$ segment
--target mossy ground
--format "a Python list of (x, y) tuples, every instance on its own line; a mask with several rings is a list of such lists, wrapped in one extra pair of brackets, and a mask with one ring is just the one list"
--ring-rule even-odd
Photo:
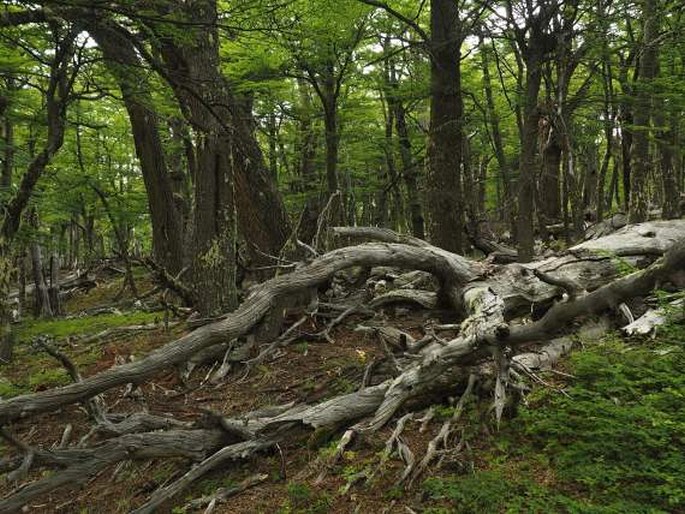
[(474, 467), (466, 472), (440, 475), (426, 480), (423, 485), (428, 512), (521, 512), (636, 513), (685, 512), (685, 374), (685, 326), (672, 325), (661, 330), (657, 338), (626, 340), (612, 334), (573, 354), (565, 366), (574, 377), (566, 380), (566, 396), (548, 388), (538, 388), (528, 398), (528, 405), (520, 407), (516, 418), (508, 420), (499, 432), (479, 442)]
[[(85, 310), (105, 306), (132, 299), (126, 296), (118, 298), (124, 280), (116, 277), (108, 280), (99, 281), (99, 286), (85, 293), (79, 293), (64, 305), (66, 316), (49, 319), (35, 319), (29, 314), (21, 322), (12, 326), (15, 343), (15, 358), (11, 365), (0, 368), (0, 399), (70, 383), (70, 379), (66, 372), (56, 360), (32, 345), (33, 340), (39, 336), (46, 336), (55, 347), (69, 356), (81, 372), (85, 372), (105, 357), (111, 345), (124, 341), (137, 341), (140, 352), (150, 348), (147, 340), (159, 334), (156, 330), (144, 337), (123, 335), (117, 340), (95, 341), (87, 345), (79, 344), (81, 338), (98, 334), (108, 329), (136, 325), (157, 325), (162, 330), (163, 313), (138, 310), (122, 307), (115, 312), (87, 316)], [(149, 287), (149, 281), (144, 275), (144, 270), (138, 269), (136, 273), (141, 287)]]

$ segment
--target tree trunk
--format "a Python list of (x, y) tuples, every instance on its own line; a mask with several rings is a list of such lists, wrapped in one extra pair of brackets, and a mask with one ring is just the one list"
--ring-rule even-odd
[[(418, 166), (412, 154), (412, 147), (407, 125), (405, 108), (403, 102), (393, 94), (392, 97), (392, 107), (395, 113), (395, 123), (397, 132), (400, 151), (400, 157), (402, 164), (402, 172), (407, 192), (407, 199), (409, 210), (412, 233), (415, 237), (425, 239), (425, 232), (424, 219), (418, 182), (418, 175), (419, 171)], [(397, 91), (397, 84), (393, 88)]]
[(162, 56), (171, 78), (171, 85), (188, 122), (198, 134), (195, 144), (195, 162), (197, 166), (192, 219), (192, 252), (190, 258), (191, 289), (195, 299), (195, 307), (205, 316), (233, 310), (237, 304), (235, 247), (236, 243), (234, 180), (237, 168), (246, 165), (237, 151), (238, 127), (233, 134), (223, 125), (236, 117), (232, 109), (238, 109), (237, 100), (229, 94), (228, 87), (219, 70), (218, 34), (214, 22), (217, 14), (214, 0), (196, 0), (179, 7), (183, 15), (202, 25), (202, 29), (193, 29), (182, 39), (166, 36), (161, 39)]
[(63, 314), (60, 296), (60, 257), (55, 247), (53, 250), (50, 259), (50, 281), (48, 293), (51, 307), (54, 315), (58, 316)]
[[(324, 109), (325, 142), (326, 148), (325, 162), (327, 191), (329, 198), (333, 198), (336, 192), (340, 191), (340, 183), (337, 166), (339, 147), (338, 121), (337, 102), (331, 91), (326, 90), (325, 94)], [(331, 203), (331, 211), (330, 218), (336, 225), (344, 219), (343, 208), (345, 204), (343, 198), (339, 198)]]
[(489, 67), (489, 53), (490, 49), (483, 46), (481, 36), (481, 62), (483, 77), (483, 83), (486, 100), (488, 121), (489, 121), (492, 143), (499, 170), (499, 179), (498, 183), (501, 183), (501, 192), (500, 215), (503, 222), (508, 223), (513, 222), (514, 214), (514, 200), (512, 196), (512, 189), (509, 165), (505, 155), (499, 118), (494, 100), (491, 77)]
[(622, 175), (623, 195), (623, 210), (628, 211), (630, 203), (632, 176), (631, 149), (633, 146), (633, 135), (632, 131), (629, 127), (633, 125), (634, 122), (631, 108), (625, 103), (623, 111), (623, 120), (621, 134)]
[(47, 318), (53, 317), (53, 313), (50, 302), (50, 297), (47, 285), (44, 278), (43, 270), (42, 253), (39, 243), (34, 239), (30, 244), (30, 252), (32, 264), (33, 278), (35, 287), (34, 290), (34, 313), (36, 317)]
[[(393, 186), (393, 178), (397, 175), (393, 142), (394, 120), (394, 114), (388, 102), (383, 102), (384, 126), (384, 143), (383, 147), (385, 158), (385, 166), (381, 168), (379, 180), (380, 184), (376, 196), (376, 206), (374, 219), (373, 223), (366, 222), (365, 224), (383, 227), (387, 227), (389, 222), (389, 211), (388, 207), (390, 202), (388, 200), (391, 195), (390, 191)], [(365, 202), (364, 207), (366, 210), (368, 202)]]
[(7, 300), (12, 283), (12, 272), (11, 261), (9, 258), (9, 247), (0, 239), (0, 341), (0, 365), (6, 364), (11, 362), (13, 356), (14, 342), (14, 333), (11, 326), (12, 319), (10, 305)]
[[(9, 110), (9, 106), (5, 106), (4, 109), (3, 131), (2, 136), (4, 147), (2, 169), (0, 177), (0, 188), (7, 190), (11, 187), (13, 174), (15, 149), (14, 146), (14, 127)], [(7, 89), (10, 94), (15, 88), (14, 79), (10, 77), (5, 79)]]
[[(605, 184), (613, 149), (616, 109), (614, 102), (613, 73), (610, 50), (608, 43), (608, 37), (603, 37), (602, 42), (602, 68), (603, 74), (602, 81), (604, 96), (603, 101), (604, 135), (606, 147), (599, 173), (597, 183), (597, 194), (596, 217), (597, 222), (601, 222), (604, 218), (605, 209), (611, 210), (612, 186), (609, 187), (608, 201), (605, 201)], [(599, 1), (598, 6), (598, 14), (604, 35), (608, 36), (609, 28), (605, 10), (605, 1)], [(612, 174), (612, 184), (614, 178)]]
[(18, 232), (23, 214), (33, 193), (35, 187), (50, 161), (63, 145), (66, 122), (66, 110), (69, 99), (71, 83), (69, 79), (71, 61), (73, 56), (73, 42), (76, 35), (72, 32), (63, 37), (55, 49), (53, 60), (51, 64), (49, 81), (45, 93), (45, 101), (47, 132), (47, 138), (43, 149), (34, 158), (30, 147), (31, 160), (15, 194), (5, 206), (0, 229), (0, 305), (0, 337), (0, 362), (9, 362), (13, 352), (13, 341), (8, 310), (4, 300), (8, 298), (12, 265), (11, 266), (10, 244)]
[(462, 194), (461, 173), (463, 142), (463, 106), (461, 90), (460, 51), (462, 39), (458, 5), (452, 0), (431, 0), (431, 93), (430, 132), (428, 146), (428, 172), (426, 182), (426, 211), (428, 219), (428, 230), (432, 242), (437, 246), (456, 253), (461, 253), (463, 249), (464, 209)]
[[(407, 219), (401, 185), (401, 180), (405, 172), (398, 172), (396, 161), (396, 148), (395, 137), (399, 141), (400, 159), (403, 169), (406, 163), (401, 142), (402, 137), (399, 133), (399, 128), (400, 123), (397, 119), (400, 110), (397, 104), (402, 101), (398, 96), (398, 87), (395, 63), (391, 58), (384, 63), (384, 96), (386, 107), (385, 119), (386, 123), (386, 143), (385, 147), (387, 167), (387, 183), (384, 187), (384, 192), (387, 196), (387, 201), (389, 208), (389, 222), (391, 227), (398, 230), (406, 226), (407, 221), (412, 221)], [(389, 52), (389, 38), (385, 37), (383, 51)], [(401, 120), (405, 125), (406, 134), (406, 120)]]
[(542, 158), (542, 174), (540, 188), (540, 203), (539, 207), (544, 218), (547, 223), (552, 223), (558, 221), (561, 216), (560, 181), (562, 158), (562, 145), (555, 127), (551, 124), (549, 134), (544, 135), (548, 140), (544, 147)]
[[(221, 131), (226, 132), (233, 157), (227, 160), (235, 167), (234, 174), (235, 198), (240, 229), (250, 244), (248, 249), (255, 261), (264, 262), (264, 254), (278, 254), (289, 235), (290, 222), (275, 182), (265, 164), (263, 155), (254, 135), (254, 123), (248, 102), (241, 102), (230, 89), (217, 69), (213, 71), (214, 90), (211, 94), (203, 90), (196, 79), (183, 82), (189, 70), (177, 70), (172, 63), (170, 70), (161, 70), (179, 98), (184, 114), (188, 116), (187, 103), (203, 103), (206, 110), (205, 117), (215, 117)], [(139, 141), (148, 141), (137, 148), (149, 161), (150, 176), (168, 183), (167, 171), (162, 152), (156, 149), (159, 139), (159, 133), (155, 123), (146, 125), (150, 132), (142, 131)], [(162, 206), (174, 206), (171, 186), (163, 185), (164, 191), (154, 197), (159, 199), (159, 214), (172, 217), (157, 224), (161, 227), (177, 223), (178, 217), (170, 215), (177, 209)], [(198, 1), (178, 8), (185, 11), (181, 15), (191, 18), (196, 15), (193, 5), (198, 7), (196, 16), (203, 16), (207, 9), (215, 9), (215, 1)], [(178, 230), (160, 230), (160, 237), (173, 233), (179, 237), (181, 249), (183, 244), (181, 225)], [(193, 178), (197, 156), (187, 155), (190, 174)], [(144, 121), (155, 122), (154, 116), (145, 118), (143, 109), (140, 126), (144, 129)], [(175, 46), (169, 37), (162, 37), (166, 42), (167, 48)], [(213, 95), (215, 99), (207, 104), (207, 97)], [(152, 104), (142, 102), (141, 109)], [(122, 32), (122, 38), (130, 37), (127, 33)]]
[(183, 223), (174, 201), (171, 181), (159, 130), (159, 123), (146, 74), (142, 69), (141, 62), (131, 41), (106, 20), (101, 22), (95, 21), (89, 28), (89, 32), (97, 42), (102, 51), (109, 69), (118, 82), (131, 125), (136, 153), (139, 160), (146, 189), (153, 233), (153, 251), (156, 260), (170, 272), (174, 274), (178, 273), (182, 267), (184, 249), (183, 240)]
[[(268, 151), (268, 165), (269, 173), (276, 184), (278, 180), (278, 155), (277, 142), (279, 138), (276, 116), (275, 112), (272, 110), (267, 116)], [(272, 109), (276, 109), (273, 106)]]
[(297, 183), (297, 191), (305, 195), (302, 218), (298, 232), (298, 238), (307, 243), (312, 241), (316, 233), (317, 221), (321, 210), (320, 187), (320, 178), (317, 172), (316, 163), (317, 137), (313, 124), (311, 115), (313, 108), (307, 84), (304, 80), (299, 80), (298, 87), (300, 102), (300, 109), (298, 139), (299, 146), (296, 150), (299, 163), (296, 170), (298, 174)]
[(649, 206), (647, 183), (651, 164), (650, 159), (649, 142), (651, 127), (652, 105), (652, 98), (653, 94), (650, 88), (657, 71), (658, 47), (658, 14), (655, 0), (642, 0), (643, 33), (642, 52), (639, 61), (639, 79), (635, 87), (634, 126), (632, 152), (631, 150), (632, 171), (630, 179), (630, 192), (629, 221), (634, 223), (646, 220), (648, 216)]
[(524, 100), (524, 115), (519, 168), (518, 207), (518, 217), (517, 236), (519, 261), (528, 262), (533, 258), (534, 238), (533, 224), (534, 202), (534, 182), (536, 163), (536, 147), (540, 114), (537, 103), (541, 83), (542, 49), (537, 47), (531, 35), (528, 53), (526, 57), (526, 84)]
[[(670, 127), (661, 131), (659, 136), (658, 145), (661, 156), (660, 161), (661, 181), (661, 185), (663, 193), (662, 218), (667, 219), (672, 219), (680, 217), (680, 210), (678, 205), (680, 194), (680, 190), (677, 178), (677, 160), (674, 154), (674, 148), (677, 148), (677, 131), (678, 121), (675, 115), (670, 118)], [(657, 114), (656, 125), (664, 127), (666, 122), (662, 110)], [(661, 109), (666, 109), (662, 103)]]
[(128, 230), (122, 222), (116, 218), (105, 193), (95, 185), (91, 184), (92, 189), (96, 192), (102, 203), (113, 229), (120, 257), (124, 263), (125, 273), (124, 288), (120, 291), (123, 292), (127, 285), (135, 299), (139, 297), (132, 271), (130, 256), (130, 235)]

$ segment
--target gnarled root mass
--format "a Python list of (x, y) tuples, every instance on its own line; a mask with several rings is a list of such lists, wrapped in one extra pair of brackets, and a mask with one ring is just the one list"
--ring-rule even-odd
[[(400, 436), (411, 415), (401, 417), (388, 443), (387, 453), (397, 452), (406, 464), (403, 481), (410, 484), (435, 460), (457, 431), (459, 418), (480, 379), (492, 384), (495, 415), (500, 417), (508, 392), (525, 386), (525, 379), (543, 380), (536, 374), (569, 349), (569, 339), (552, 337), (568, 329), (572, 321), (611, 310), (632, 297), (647, 295), (655, 288), (669, 283), (681, 288), (685, 285), (685, 220), (630, 225), (607, 236), (589, 240), (555, 256), (527, 264), (500, 265), (473, 261), (429, 245), (424, 241), (373, 228), (337, 228), (332, 231), (339, 240), (374, 240), (334, 250), (254, 288), (237, 310), (162, 347), (138, 361), (120, 365), (63, 387), (0, 401), (0, 424), (4, 426), (2, 434), (22, 454), (1, 464), (5, 472), (37, 466), (61, 467), (63, 471), (26, 485), (0, 501), (0, 512), (10, 512), (59, 487), (81, 483), (119, 460), (182, 457), (200, 462), (184, 475), (155, 492), (136, 512), (150, 512), (209, 471), (232, 460), (247, 458), (317, 432), (344, 433), (338, 455), (353, 438), (380, 429), (405, 407), (417, 407), (431, 393), (459, 392), (460, 399), (452, 417), (431, 442), (424, 457), (414, 457)], [(445, 327), (428, 327), (420, 340), (393, 327), (364, 326), (359, 329), (381, 339), (391, 376), (372, 382), (374, 367), (369, 365), (361, 389), (311, 405), (291, 404), (230, 416), (213, 412), (202, 426), (140, 414), (125, 420), (97, 416), (100, 433), (110, 436), (90, 447), (62, 445), (51, 452), (28, 447), (6, 432), (18, 420), (90, 400), (115, 387), (141, 383), (171, 366), (182, 364), (203, 351), (227, 362), (245, 363), (255, 356), (228, 358), (240, 354), (241, 343), (262, 345), (262, 364), (279, 345), (287, 344), (298, 327), (289, 327), (283, 336), (255, 342), (255, 336), (281, 323), (283, 309), (305, 301), (309, 308), (304, 316), (313, 316), (319, 307), (311, 295), (324, 285), (334, 289), (336, 277), (350, 269), (386, 267), (425, 271), (438, 279), (440, 286), (437, 296), (415, 288), (414, 302), (431, 309), (440, 300), (452, 310), (454, 319), (447, 328), (458, 328), (454, 337), (445, 340), (437, 334)], [(406, 284), (403, 292), (391, 294), (379, 289), (380, 300), (364, 302), (377, 306), (412, 298), (411, 289), (429, 284), (417, 274), (396, 282)], [(264, 480), (257, 475), (244, 483), (244, 489)], [(361, 309), (355, 304), (339, 308), (344, 313)], [(204, 503), (221, 501), (218, 493)], [(335, 465), (335, 456), (324, 467)]]

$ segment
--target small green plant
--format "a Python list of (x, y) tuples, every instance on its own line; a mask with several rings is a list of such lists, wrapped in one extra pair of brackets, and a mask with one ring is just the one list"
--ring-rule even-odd
[(42, 370), (40, 372), (33, 374), (29, 377), (29, 388), (36, 390), (45, 389), (68, 384), (71, 380), (66, 371), (57, 364), (55, 364), (55, 368)]
[(385, 499), (390, 500), (388, 501), (394, 500), (398, 500), (403, 497), (405, 493), (401, 486), (393, 486), (386, 490), (384, 495)]
[(312, 496), (312, 492), (310, 488), (306, 484), (295, 482), (290, 482), (287, 486), (287, 493), (289, 498), (295, 505), (299, 504), (303, 504), (307, 502)]
[(472, 475), (455, 476), (444, 478), (428, 478), (423, 485), (424, 494), (430, 498), (448, 504), (450, 508), (446, 510), (443, 506), (435, 507), (425, 512), (439, 513), (446, 512), (454, 513), (497, 512), (517, 513), (544, 512), (599, 512), (583, 501), (570, 497), (551, 488), (538, 484), (534, 480), (503, 469), (485, 470)]
[(7, 398), (15, 396), (25, 392), (25, 390), (19, 386), (4, 379), (0, 378), (0, 398)]
[(602, 257), (607, 257), (611, 259), (612, 263), (617, 271), (619, 276), (625, 276), (631, 274), (639, 269), (622, 257), (618, 256), (613, 252), (606, 250), (595, 250), (594, 253)]
[(343, 394), (351, 393), (357, 389), (357, 384), (353, 383), (351, 380), (346, 377), (337, 377), (332, 383), (332, 388), (336, 393)]
[(291, 481), (287, 486), (286, 491), (288, 496), (282, 505), (278, 512), (281, 514), (323, 514), (329, 511), (332, 504), (332, 501), (329, 495), (313, 491), (308, 485)]

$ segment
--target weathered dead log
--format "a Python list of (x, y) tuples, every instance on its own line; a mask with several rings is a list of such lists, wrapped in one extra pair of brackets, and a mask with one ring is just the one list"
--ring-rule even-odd
[(592, 239), (596, 239), (610, 234), (626, 226), (628, 221), (627, 216), (623, 213), (616, 213), (610, 217), (592, 225), (585, 231), (584, 238), (585, 240)]
[[(94, 275), (91, 274), (87, 273), (74, 273), (62, 278), (59, 284), (59, 288), (62, 292), (74, 290), (89, 290), (98, 286), (97, 285)], [(35, 290), (35, 284), (27, 284), (25, 288), (24, 294), (33, 294)], [(9, 299), (19, 298), (20, 294), (20, 291), (12, 291), (9, 295)]]
[[(146, 325), (137, 325), (114, 327), (91, 335), (87, 335), (71, 341), (83, 346), (96, 342), (103, 343), (113, 339), (122, 338), (126, 336), (133, 336), (141, 332), (160, 330), (165, 327), (160, 324), (150, 324)], [(166, 328), (177, 326), (179, 322), (172, 322), (167, 324)]]
[(478, 266), (461, 257), (441, 250), (432, 251), (420, 247), (386, 244), (368, 244), (335, 250), (290, 274), (274, 278), (257, 287), (236, 311), (224, 319), (202, 327), (154, 351), (144, 359), (112, 368), (74, 384), (34, 394), (20, 396), (0, 402), (0, 424), (37, 413), (53, 411), (63, 406), (83, 400), (117, 386), (142, 382), (163, 369), (185, 361), (201, 350), (246, 334), (261, 321), (282, 298), (327, 282), (337, 272), (343, 269), (356, 266), (392, 265), (400, 267), (430, 271), (441, 279), (455, 302), (460, 301), (460, 288), (467, 282), (477, 277)]
[[(0, 402), (0, 424), (31, 414), (55, 410), (64, 405), (89, 398), (106, 390), (123, 384), (141, 382), (165, 367), (184, 361), (200, 350), (247, 333), (285, 296), (310, 288), (329, 280), (335, 272), (353, 266), (390, 265), (429, 271), (440, 277), (452, 292), (451, 296), (458, 305), (464, 300), (471, 315), (470, 324), (476, 327), (448, 345), (437, 349), (428, 347), (423, 362), (402, 374), (385, 397), (384, 404), (377, 414), (375, 424), (384, 423), (407, 398), (407, 392), (416, 386), (429, 384), (449, 366), (473, 353), (495, 343), (515, 344), (545, 337), (578, 315), (597, 311), (615, 305), (617, 299), (648, 291), (664, 274), (664, 268), (673, 269), (675, 256), (637, 276), (619, 280), (571, 303), (554, 305), (540, 322), (513, 328), (509, 335), (504, 334), (503, 315), (519, 303), (553, 299), (558, 293), (558, 288), (537, 279), (527, 267), (518, 265), (495, 268), (487, 279), (482, 266), (429, 245), (411, 246), (396, 244), (368, 244), (334, 250), (291, 274), (272, 279), (256, 289), (235, 313), (215, 323), (203, 327), (157, 350), (142, 360), (116, 367), (72, 385)], [(587, 290), (613, 279), (618, 272), (611, 264), (613, 256), (595, 255), (600, 249), (620, 255), (660, 254), (685, 234), (685, 221), (676, 220), (671, 222), (654, 222), (626, 228), (605, 238), (586, 242), (572, 249), (565, 256), (530, 264), (549, 273), (556, 273), (582, 281)], [(474, 325), (474, 316), (480, 316), (481, 321)]]
[(183, 457), (195, 460), (202, 460), (206, 455), (228, 444), (225, 432), (217, 430), (173, 430), (165, 432), (153, 432), (126, 435), (110, 440), (91, 448), (74, 448), (49, 451), (35, 451), (34, 463), (54, 465), (67, 468), (49, 477), (30, 484), (4, 499), (0, 500), (0, 512), (15, 512), (34, 499), (39, 498), (60, 487), (77, 485), (82, 483), (108, 466), (125, 459), (141, 459)]
[(382, 399), (389, 383), (385, 383), (313, 405), (288, 405), (262, 409), (247, 414), (239, 418), (225, 418), (213, 421), (214, 429), (158, 431), (123, 435), (90, 448), (72, 448), (49, 451), (36, 450), (32, 456), (33, 463), (67, 468), (63, 471), (28, 485), (0, 502), (0, 512), (14, 512), (33, 500), (39, 498), (60, 487), (80, 484), (110, 465), (125, 459), (140, 459), (182, 457), (198, 461), (205, 459), (202, 464), (168, 487), (160, 490), (139, 512), (147, 512), (180, 491), (199, 477), (227, 460), (249, 457), (256, 452), (283, 441), (301, 439), (320, 429), (334, 430), (372, 413)]
[(386, 228), (374, 227), (358, 227), (338, 226), (330, 229), (334, 237), (340, 240), (345, 241), (349, 244), (371, 241), (399, 244), (404, 244), (421, 247), (432, 246), (424, 240), (408, 235), (398, 233)]
[(645, 270), (641, 270), (603, 286), (584, 296), (568, 302), (555, 304), (540, 320), (532, 323), (507, 327), (502, 325), (493, 314), (485, 315), (485, 321), (481, 321), (484, 309), (492, 309), (493, 313), (502, 312), (496, 305), (500, 302), (489, 293), (479, 296), (473, 319), (467, 319), (464, 323), (468, 330), (445, 346), (428, 346), (421, 362), (405, 371), (394, 380), (372, 420), (364, 426), (364, 430), (375, 430), (384, 425), (407, 400), (422, 394), (450, 367), (468, 364), (485, 357), (496, 348), (506, 346), (515, 346), (548, 338), (566, 326), (573, 320), (584, 315), (596, 314), (616, 306), (634, 296), (648, 294), (659, 282), (665, 282), (681, 274), (685, 268), (685, 233), (682, 239), (661, 259)]
[(149, 501), (142, 506), (132, 511), (131, 514), (148, 514), (153, 512), (165, 502), (189, 486), (198, 479), (208, 472), (224, 464), (229, 461), (246, 458), (261, 450), (271, 447), (275, 443), (268, 441), (246, 441), (233, 444), (225, 447), (218, 451), (189, 471), (179, 479), (166, 486), (159, 489), (153, 494)]
[(211, 495), (192, 500), (183, 507), (188, 511), (207, 506), (206, 512), (210, 511), (210, 506), (225, 501), (229, 498), (239, 493), (262, 483), (269, 478), (269, 474), (255, 474), (245, 479), (238, 484), (223, 488), (219, 488)]
[(640, 317), (622, 328), (623, 332), (628, 335), (646, 335), (652, 333), (660, 326), (666, 323), (668, 319), (679, 321), (685, 318), (685, 300), (681, 299), (669, 303), (666, 307), (662, 307), (657, 309), (650, 309)]
[(393, 303), (414, 303), (426, 309), (434, 309), (438, 303), (438, 297), (435, 292), (409, 289), (397, 289), (376, 297), (369, 304), (370, 308), (374, 308)]
[[(598, 313), (615, 306), (633, 296), (646, 294), (660, 283), (678, 279), (685, 269), (685, 233), (680, 241), (672, 245), (667, 254), (649, 267), (604, 285), (589, 293), (566, 302), (556, 303), (540, 320), (524, 325), (509, 326), (504, 322), (505, 302), (482, 279), (464, 290), (465, 306), (472, 315), (462, 324), (460, 336), (444, 345), (429, 345), (424, 348), (421, 360), (407, 369), (395, 379), (311, 406), (295, 406), (275, 416), (266, 413), (224, 420), (219, 431), (224, 438), (230, 433), (247, 439), (257, 447), (264, 441), (278, 441), (298, 433), (297, 428), (336, 430), (373, 413), (371, 421), (354, 427), (355, 431), (374, 430), (384, 425), (403, 404), (433, 388), (453, 367), (473, 364), (486, 357), (497, 348), (519, 345), (548, 338), (579, 316)], [(32, 498), (100, 470), (103, 466), (124, 458), (131, 458), (131, 448), (136, 449), (135, 456), (140, 458), (175, 455), (169, 447), (179, 450), (177, 441), (170, 442), (165, 436), (183, 431), (172, 431), (167, 433), (141, 434), (121, 437), (94, 448), (60, 450), (50, 457), (52, 463), (69, 463), (74, 464), (64, 472), (28, 486), (0, 503), (0, 509), (19, 508)], [(276, 279), (275, 283), (288, 291), (288, 282)], [(241, 428), (238, 432), (225, 429), (238, 424)], [(218, 324), (228, 324), (233, 318), (229, 317)], [(453, 384), (457, 377), (449, 372)], [(150, 446), (155, 437), (162, 438)], [(232, 454), (236, 447), (225, 451)], [(192, 453), (185, 444), (183, 450)], [(141, 439), (148, 443), (141, 447)], [(257, 295), (268, 288), (257, 290)], [(199, 470), (211, 468), (209, 464)]]
[[(530, 309), (530, 304), (545, 304), (561, 296), (564, 288), (544, 282), (534, 275), (533, 269), (568, 283), (576, 283), (586, 290), (596, 289), (624, 273), (627, 266), (645, 265), (649, 260), (660, 256), (678, 240), (685, 237), (685, 219), (649, 222), (625, 227), (605, 237), (586, 241), (567, 250), (560, 255), (526, 264), (515, 264), (474, 268), (473, 272), (486, 279), (482, 281), (475, 280), (468, 283), (467, 287), (489, 287), (503, 300), (508, 316)], [(365, 227), (338, 227), (332, 230), (337, 237), (349, 240), (364, 240), (401, 241), (435, 252), (436, 248), (424, 241), (406, 236), (400, 236), (389, 230)]]

